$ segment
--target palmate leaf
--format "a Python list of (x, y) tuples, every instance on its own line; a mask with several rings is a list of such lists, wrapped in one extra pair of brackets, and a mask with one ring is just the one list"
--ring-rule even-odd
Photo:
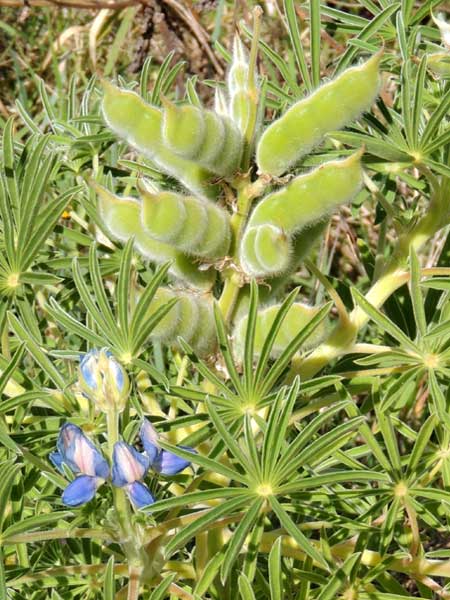
[(165, 548), (166, 556), (170, 556), (176, 550), (184, 545), (186, 541), (195, 535), (198, 531), (206, 529), (215, 521), (225, 516), (231, 515), (236, 511), (248, 505), (251, 499), (250, 495), (242, 495), (236, 498), (228, 500), (213, 508), (205, 514), (179, 531), (170, 541)]
[[(147, 315), (150, 304), (170, 265), (166, 264), (159, 268), (143, 290), (135, 306), (129, 305), (132, 285), (130, 274), (133, 241), (129, 240), (121, 257), (118, 281), (116, 289), (117, 317), (112, 308), (113, 299), (107, 296), (96, 249), (92, 245), (89, 256), (89, 271), (93, 293), (92, 294), (83, 276), (78, 260), (73, 261), (73, 275), (77, 290), (90, 318), (96, 327), (91, 327), (80, 322), (65, 310), (53, 297), (46, 308), (56, 321), (94, 346), (110, 347), (119, 358), (134, 361), (144, 351), (143, 347), (155, 327), (176, 303), (176, 298), (159, 307), (149, 318)], [(149, 365), (147, 366), (157, 381), (166, 385), (166, 380)]]

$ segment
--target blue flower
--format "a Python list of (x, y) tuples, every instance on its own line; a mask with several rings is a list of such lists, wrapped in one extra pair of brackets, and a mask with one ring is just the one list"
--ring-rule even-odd
[(148, 456), (140, 453), (133, 447), (125, 442), (122, 441), (115, 443), (113, 453), (112, 482), (116, 487), (125, 488), (131, 501), (136, 508), (140, 508), (154, 503), (155, 501), (147, 486), (141, 482), (148, 470), (150, 463)]
[[(168, 451), (161, 449), (158, 442), (159, 437), (156, 431), (150, 422), (144, 418), (140, 431), (140, 437), (152, 469), (158, 473), (169, 476), (171, 476), (179, 473), (189, 466), (191, 462)], [(190, 452), (195, 453), (194, 449), (184, 446), (179, 447)]]
[(121, 411), (125, 408), (129, 390), (129, 381), (126, 372), (120, 364), (106, 348), (99, 349), (94, 349), (84, 355), (80, 362), (79, 373), (79, 379), (81, 387), (85, 395), (94, 401), (102, 411), (106, 412), (112, 408)]
[(107, 462), (95, 445), (88, 439), (79, 427), (71, 423), (66, 423), (61, 428), (57, 443), (57, 451), (50, 454), (49, 458), (56, 468), (63, 472), (62, 465), (66, 464), (77, 477), (66, 487), (62, 495), (62, 502), (69, 506), (80, 506), (93, 498), (97, 489), (109, 476), (109, 467)]

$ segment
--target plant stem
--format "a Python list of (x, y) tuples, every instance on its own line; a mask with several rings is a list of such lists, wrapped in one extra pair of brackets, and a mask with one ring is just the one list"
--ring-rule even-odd
[[(411, 247), (417, 250), (442, 227), (446, 224), (448, 211), (446, 193), (447, 181), (445, 177), (442, 184), (434, 193), (427, 212), (413, 228), (401, 235), (391, 259), (378, 279), (372, 286), (366, 295), (366, 299), (377, 308), (381, 307), (388, 298), (409, 279), (409, 274), (405, 269)], [(305, 379), (312, 377), (335, 358), (352, 351), (358, 331), (369, 321), (369, 316), (358, 305), (350, 314), (347, 322), (339, 321), (327, 340), (307, 356), (303, 358), (294, 359), (289, 377), (289, 381), (298, 373)]]
[(236, 211), (231, 219), (232, 239), (232, 244), (230, 252), (234, 265), (224, 272), (225, 284), (219, 302), (220, 309), (224, 317), (225, 321), (230, 321), (241, 289), (244, 284), (244, 277), (235, 269), (239, 267), (239, 249), (243, 231), (246, 224), (252, 201), (262, 194), (268, 183), (267, 178), (262, 177), (251, 183), (249, 173), (235, 181), (235, 187), (238, 192), (236, 206)]
[[(141, 571), (143, 563), (141, 549), (141, 543), (133, 525), (132, 517), (129, 502), (126, 496), (124, 489), (113, 486), (113, 497), (115, 510), (120, 531), (121, 544), (127, 557), (130, 568), (139, 566)], [(113, 452), (115, 443), (119, 440), (119, 414), (113, 406), (106, 414), (107, 422), (107, 427), (108, 449), (110, 460), (112, 465)]]

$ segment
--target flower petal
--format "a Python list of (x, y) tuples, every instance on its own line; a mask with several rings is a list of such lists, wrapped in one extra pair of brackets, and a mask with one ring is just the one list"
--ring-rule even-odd
[(158, 435), (156, 431), (153, 426), (148, 419), (144, 418), (140, 430), (140, 438), (144, 447), (144, 449), (149, 458), (151, 464), (153, 463), (157, 457), (160, 451), (160, 448), (158, 444)]
[(75, 474), (80, 473), (94, 477), (99, 477), (105, 480), (109, 475), (109, 467), (107, 462), (100, 452), (90, 440), (85, 435), (79, 427), (71, 423), (67, 423), (61, 428), (57, 444), (58, 450), (62, 457), (62, 461), (66, 463)]
[(63, 462), (64, 462), (63, 457), (60, 452), (56, 451), (49, 453), (49, 459), (55, 468), (64, 474), (64, 469), (62, 468)]
[(153, 504), (155, 500), (153, 496), (149, 490), (146, 485), (138, 481), (135, 481), (127, 486), (127, 491), (130, 499), (133, 504), (136, 508), (141, 508), (145, 506)]
[(65, 505), (72, 506), (79, 506), (91, 500), (94, 496), (99, 483), (96, 477), (92, 477), (87, 475), (80, 475), (73, 480), (65, 489), (62, 495), (62, 501)]
[(145, 475), (149, 467), (150, 462), (147, 456), (138, 452), (134, 447), (122, 441), (115, 443), (113, 453), (112, 480), (113, 486), (122, 487), (126, 485), (142, 479)]
[[(161, 474), (169, 476), (174, 475), (182, 471), (189, 466), (191, 462), (166, 450), (162, 450), (156, 459), (152, 464), (152, 469)], [(195, 453), (193, 449), (189, 447), (179, 446), (183, 449)]]
[(86, 385), (93, 390), (97, 389), (96, 372), (96, 368), (98, 361), (99, 350), (94, 349), (89, 352), (85, 354), (81, 360), (80, 365), (80, 371)]

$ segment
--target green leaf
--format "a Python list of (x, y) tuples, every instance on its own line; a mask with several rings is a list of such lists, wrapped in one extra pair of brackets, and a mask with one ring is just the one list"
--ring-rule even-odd
[(246, 484), (247, 480), (247, 477), (215, 460), (209, 458), (205, 456), (185, 450), (177, 446), (174, 446), (162, 440), (158, 440), (161, 447), (181, 457), (200, 465), (204, 468), (213, 472), (217, 472), (230, 479)]
[(326, 318), (333, 303), (329, 302), (322, 307), (305, 327), (301, 329), (270, 368), (261, 385), (260, 394), (265, 395), (275, 384), (294, 355), (300, 347), (315, 330), (320, 323)]
[(242, 600), (256, 600), (256, 598), (253, 591), (252, 586), (245, 574), (241, 574), (238, 579), (238, 586), (240, 595)]
[(431, 436), (433, 434), (437, 421), (436, 415), (430, 415), (420, 429), (412, 451), (410, 455), (407, 470), (407, 477), (417, 473), (417, 468), (425, 452)]
[(224, 359), (227, 369), (229, 375), (237, 392), (242, 398), (246, 398), (245, 390), (241, 381), (241, 379), (237, 371), (231, 346), (230, 345), (226, 329), (225, 321), (217, 303), (214, 303), (214, 313), (217, 335), (220, 351)]
[(290, 40), (293, 48), (296, 61), (303, 80), (308, 91), (310, 94), (312, 91), (312, 86), (310, 77), (306, 62), (305, 55), (301, 39), (295, 7), (294, 0), (284, 0), (284, 9), (288, 25)]
[(225, 501), (224, 503), (213, 508), (205, 514), (204, 514), (193, 522), (186, 526), (177, 533), (166, 546), (166, 557), (170, 557), (176, 549), (181, 547), (192, 537), (199, 531), (205, 529), (215, 521), (226, 515), (229, 516), (233, 514), (237, 509), (241, 508), (248, 503), (250, 497), (247, 495)]
[(269, 566), (269, 579), (271, 600), (283, 600), (282, 593), (283, 593), (282, 578), (281, 553), (281, 545), (282, 539), (280, 535), (276, 540), (271, 549), (268, 560)]
[(263, 477), (266, 481), (273, 471), (278, 460), (282, 445), (285, 439), (286, 432), (293, 407), (298, 396), (300, 385), (300, 378), (296, 377), (286, 396), (285, 390), (280, 390), (270, 412), (266, 432), (264, 438), (262, 453)]
[(64, 390), (66, 387), (66, 382), (64, 378), (47, 357), (45, 353), (38, 345), (33, 338), (13, 313), (9, 312), (8, 315), (8, 320), (11, 328), (17, 337), (24, 343), (27, 350), (36, 362), (59, 389)]
[(335, 573), (334, 573), (325, 587), (318, 596), (318, 600), (334, 600), (337, 596), (337, 594), (342, 588), (348, 580), (351, 571), (361, 558), (360, 552), (355, 554), (352, 554), (346, 558), (344, 563), (341, 568), (338, 568)]
[(114, 556), (111, 556), (107, 564), (105, 571), (104, 581), (103, 588), (103, 596), (104, 600), (114, 600), (115, 594), (114, 564)]
[(419, 333), (422, 337), (426, 334), (427, 326), (424, 306), (420, 286), (420, 277), (421, 279), (420, 264), (417, 255), (414, 250), (414, 248), (411, 244), (410, 256), (411, 270), (410, 288), (411, 290), (411, 297), (413, 308), (416, 325)]
[[(391, 17), (400, 7), (400, 3), (395, 2), (380, 12), (363, 27), (357, 35), (357, 39), (364, 41), (368, 40), (382, 28)], [(357, 51), (357, 48), (350, 46), (343, 54), (340, 59), (336, 68), (336, 74), (342, 71), (351, 61), (354, 57)]]
[(157, 587), (154, 589), (149, 598), (149, 600), (165, 600), (167, 592), (169, 588), (174, 581), (177, 574), (170, 574), (164, 576), (164, 577)]
[(321, 26), (320, 0), (309, 0), (310, 32), (310, 42), (311, 64), (312, 83), (314, 88), (318, 87), (320, 83), (320, 71), (321, 67), (320, 62)]
[(250, 294), (246, 332), (245, 334), (243, 372), (244, 386), (247, 391), (247, 395), (251, 393), (253, 385), (253, 374), (254, 370), (253, 366), (254, 358), (254, 349), (256, 325), (258, 310), (258, 304), (259, 300), (258, 293), (258, 288), (256, 283), (253, 279), (250, 284)]
[(130, 238), (125, 246), (121, 259), (117, 285), (117, 310), (119, 327), (124, 332), (128, 332), (129, 302), (131, 275), (131, 264), (133, 253), (133, 238)]
[(433, 278), (427, 279), (420, 282), (420, 285), (424, 287), (435, 289), (439, 290), (450, 291), (450, 277), (435, 277)]
[(0, 395), (2, 394), (8, 382), (12, 376), (17, 366), (20, 362), (23, 356), (25, 349), (25, 345), (23, 342), (17, 349), (7, 366), (1, 374), (0, 377)]
[(14, 480), (17, 474), (19, 473), (23, 466), (22, 464), (16, 464), (15, 461), (10, 463), (4, 463), (2, 466), (2, 475), (0, 483), (0, 529), (2, 529), (5, 518), (5, 514), (12, 489)]
[(251, 472), (251, 466), (248, 459), (238, 443), (233, 436), (215, 409), (211, 401), (207, 399), (206, 403), (209, 415), (213, 424), (229, 450), (234, 457), (238, 460), (240, 464), (247, 472)]
[(270, 496), (269, 501), (282, 526), (290, 536), (292, 536), (302, 550), (316, 562), (320, 566), (328, 570), (328, 566), (322, 556), (294, 523), (286, 512), (282, 506), (274, 496)]
[(2, 534), (1, 539), (6, 542), (8, 538), (20, 533), (29, 532), (36, 529), (39, 529), (60, 520), (65, 519), (74, 514), (69, 511), (56, 511), (48, 514), (43, 514), (27, 518), (17, 522), (8, 527)]
[(196, 583), (196, 585), (194, 589), (194, 593), (203, 596), (207, 592), (214, 580), (218, 573), (224, 557), (223, 553), (216, 553), (208, 562), (202, 572)]
[(418, 349), (414, 343), (410, 340), (402, 330), (378, 309), (369, 302), (356, 288), (352, 288), (352, 294), (356, 304), (361, 307), (364, 312), (381, 328), (381, 330), (386, 332), (399, 342), (401, 346), (402, 346), (417, 354), (419, 353)]
[(235, 530), (230, 541), (228, 543), (221, 569), (221, 579), (223, 583), (228, 579), (231, 569), (239, 553), (248, 533), (253, 526), (257, 519), (264, 501), (264, 498), (257, 498), (247, 510), (243, 518), (238, 525)]

